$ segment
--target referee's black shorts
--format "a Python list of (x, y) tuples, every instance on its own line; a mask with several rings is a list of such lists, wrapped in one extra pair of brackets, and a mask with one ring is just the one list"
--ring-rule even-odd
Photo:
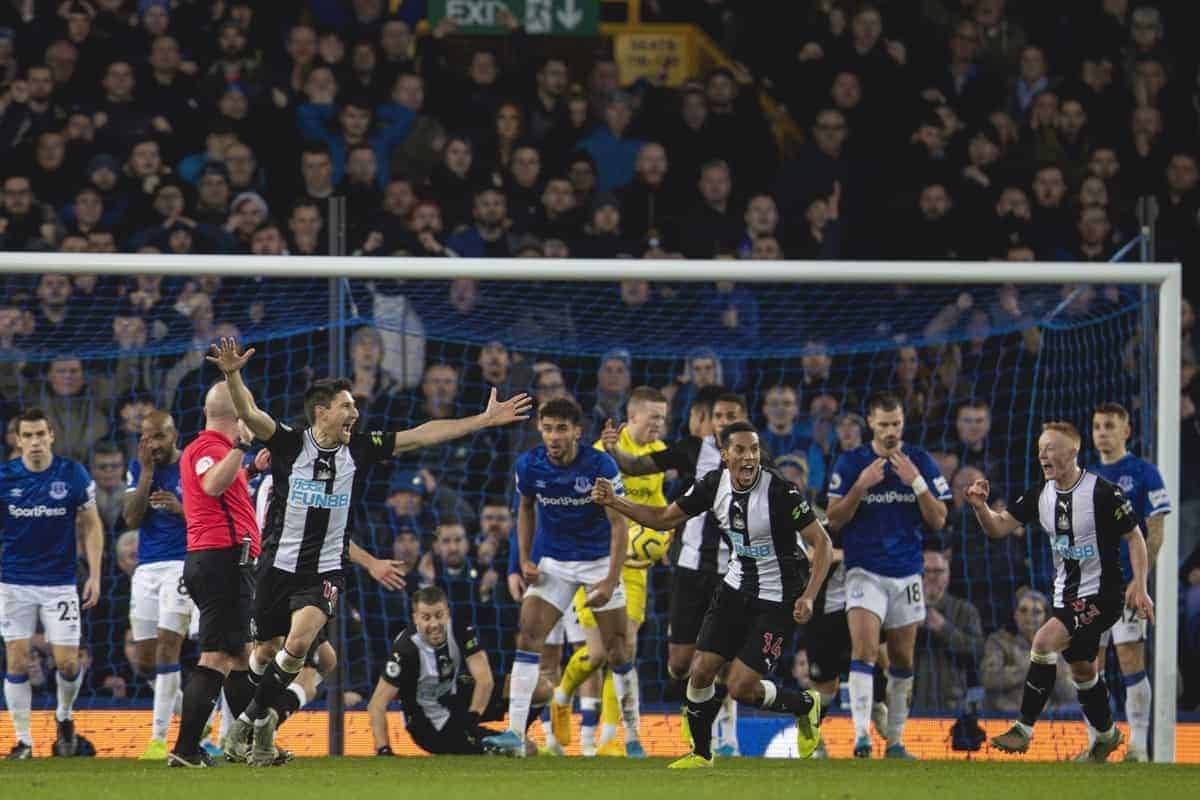
[(245, 655), (245, 648), (250, 639), (250, 616), (254, 595), (253, 565), (239, 563), (242, 555), (242, 546), (228, 548), (187, 552), (185, 557), (183, 577), (185, 585), (199, 612), (199, 644), (202, 652), (222, 652), (239, 657)]

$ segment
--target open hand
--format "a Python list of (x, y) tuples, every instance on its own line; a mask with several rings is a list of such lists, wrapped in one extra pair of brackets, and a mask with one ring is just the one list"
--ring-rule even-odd
[(236, 340), (231, 337), (223, 337), (211, 346), (212, 355), (207, 356), (206, 360), (217, 366), (223, 374), (228, 375), (238, 372), (255, 352), (255, 348), (250, 348), (243, 352), (239, 353)]
[(513, 422), (527, 420), (530, 416), (533, 400), (527, 393), (520, 393), (502, 402), (498, 401), (498, 394), (496, 389), (492, 388), (484, 414), (489, 426), (502, 426)]

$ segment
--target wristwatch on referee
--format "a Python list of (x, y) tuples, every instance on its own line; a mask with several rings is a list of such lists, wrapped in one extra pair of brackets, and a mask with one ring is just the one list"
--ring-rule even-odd
[(244, 453), (248, 453), (252, 451), (253, 445), (249, 443), (238, 441), (233, 445)]

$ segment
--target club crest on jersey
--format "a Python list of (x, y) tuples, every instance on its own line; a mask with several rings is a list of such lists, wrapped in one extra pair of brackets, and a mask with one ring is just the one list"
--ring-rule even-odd
[(731, 519), (732, 526), (736, 529), (743, 529), (746, 527), (745, 522), (745, 518), (740, 514), (733, 514)]
[(55, 500), (61, 500), (67, 497), (69, 490), (67, 484), (62, 481), (54, 481), (50, 483), (49, 496)]
[(578, 476), (574, 482), (574, 490), (579, 493), (587, 493), (591, 491), (593, 483), (590, 479), (584, 476)]
[(1134, 481), (1131, 475), (1121, 475), (1118, 480), (1117, 483), (1123, 492), (1132, 492), (1134, 488)]
[(1057, 526), (1060, 531), (1069, 531), (1071, 528), (1071, 524), (1069, 516), (1064, 513), (1059, 515), (1057, 519)]
[(439, 677), (443, 680), (447, 680), (453, 676), (454, 672), (454, 665), (452, 660), (446, 655), (439, 654), (437, 658), (437, 662)]

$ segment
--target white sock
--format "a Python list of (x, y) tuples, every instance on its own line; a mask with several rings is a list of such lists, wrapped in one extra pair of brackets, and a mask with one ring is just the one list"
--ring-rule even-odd
[[(31, 712), (32, 688), (27, 675), (21, 676), (6, 675), (4, 682), (4, 694), (7, 710), (12, 720), (17, 741), (32, 745), (31, 728)], [(13, 677), (18, 678), (15, 683)]]
[(1097, 736), (1097, 731), (1086, 718), (1086, 716), (1084, 717), (1087, 739), (1087, 746), (1089, 751), (1095, 743)]
[(547, 719), (541, 720), (541, 725), (545, 741), (545, 747), (551, 748), (557, 747), (558, 743), (556, 736), (554, 735), (551, 722)]
[(618, 667), (612, 671), (614, 691), (620, 707), (626, 735), (626, 743), (639, 740), (640, 710), (640, 687), (638, 673), (631, 663), (623, 667)]
[(224, 741), (233, 721), (231, 712), (223, 690), (221, 691), (219, 705), (214, 708), (214, 714), (219, 707), (218, 742)]
[(571, 699), (562, 689), (561, 687), (555, 687), (553, 695), (553, 702), (558, 705), (567, 705), (570, 703)]
[(181, 680), (180, 664), (159, 666), (155, 679), (153, 709), (152, 738), (156, 740), (165, 742), (174, 710), (175, 703)]
[(736, 749), (738, 745), (737, 727), (738, 711), (738, 703), (727, 693), (721, 704), (715, 724), (720, 726), (718, 731), (714, 731), (714, 738), (718, 746), (730, 746)]
[(869, 736), (869, 728), (873, 703), (874, 683), (874, 665), (858, 661), (852, 661), (848, 679), (851, 711), (856, 740)]
[[(1144, 753), (1148, 750), (1148, 740), (1150, 724), (1152, 693), (1151, 685), (1145, 672), (1140, 672), (1140, 679), (1133, 683), (1126, 685), (1126, 694), (1125, 711), (1131, 734), (1130, 746)], [(1137, 675), (1128, 677), (1137, 678)]]
[(310, 700), (304, 687), (296, 682), (294, 682), (288, 686), (288, 690), (295, 695), (299, 702), (299, 708), (303, 708)]
[(537, 653), (517, 650), (510, 679), (509, 729), (524, 738), (532, 697), (539, 678), (539, 657)]
[(61, 721), (72, 719), (74, 703), (80, 691), (83, 674), (82, 668), (74, 679), (68, 680), (61, 671), (56, 672), (57, 695), (56, 720)]
[[(581, 713), (584, 724), (580, 728), (581, 750), (585, 755), (589, 754), (594, 755), (596, 744), (596, 722), (599, 716), (600, 698), (588, 697), (580, 697), (580, 704)], [(588, 725), (589, 720), (592, 724)]]
[(887, 742), (889, 746), (900, 744), (902, 740), (904, 728), (909, 714), (913, 683), (913, 674), (911, 670), (900, 671), (889, 669), (886, 697), (888, 708), (887, 733)]

